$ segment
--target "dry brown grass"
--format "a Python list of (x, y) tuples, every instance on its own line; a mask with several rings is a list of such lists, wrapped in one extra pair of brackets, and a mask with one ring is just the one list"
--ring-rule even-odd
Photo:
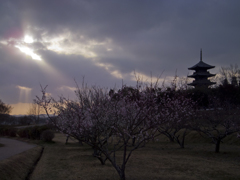
[[(214, 153), (214, 145), (201, 138), (196, 134), (193, 133), (187, 138), (186, 147), (185, 149), (180, 149), (177, 143), (168, 143), (165, 138), (161, 138), (159, 142), (150, 143), (145, 147), (134, 152), (127, 165), (126, 172), (126, 178), (130, 180), (156, 179), (163, 180), (194, 179), (198, 180), (202, 179), (207, 180), (213, 179), (228, 180), (240, 179), (240, 145), (222, 144), (219, 154)], [(85, 145), (80, 147), (77, 142), (72, 142), (66, 146), (64, 143), (66, 138), (57, 133), (54, 139), (55, 143), (45, 145), (45, 149), (42, 157), (32, 175), (31, 180), (59, 180), (63, 179), (74, 180), (80, 179), (89, 180), (108, 180), (120, 179), (116, 171), (108, 161), (104, 167), (97, 159), (92, 156), (92, 149)], [(197, 139), (199, 143), (194, 143)]]
[(42, 147), (38, 146), (29, 150), (16, 155), (4, 160), (0, 161), (0, 180), (25, 180), (29, 173), (32, 169), (35, 163), (39, 157), (42, 149)]

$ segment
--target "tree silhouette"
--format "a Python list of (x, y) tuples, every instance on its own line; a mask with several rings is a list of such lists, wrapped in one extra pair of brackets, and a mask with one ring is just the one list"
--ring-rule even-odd
[(0, 114), (10, 114), (10, 113), (12, 109), (12, 107), (11, 106), (6, 104), (1, 101), (3, 100), (0, 100)]

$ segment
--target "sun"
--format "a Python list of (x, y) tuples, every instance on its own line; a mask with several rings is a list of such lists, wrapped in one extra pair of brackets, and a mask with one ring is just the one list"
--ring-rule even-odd
[[(19, 50), (27, 55), (31, 56), (32, 59), (40, 61), (42, 60), (41, 56), (37, 55), (39, 54), (34, 53), (33, 49), (30, 48), (26, 45), (27, 44), (29, 44), (33, 43), (34, 41), (33, 37), (32, 37), (29, 35), (25, 35), (23, 41), (25, 42), (23, 43), (20, 43), (17, 45), (14, 46), (19, 49)], [(25, 43), (27, 43), (25, 45), (24, 43)]]
[(29, 36), (30, 35), (25, 35), (24, 40), (25, 43), (33, 43), (34, 42), (33, 37)]

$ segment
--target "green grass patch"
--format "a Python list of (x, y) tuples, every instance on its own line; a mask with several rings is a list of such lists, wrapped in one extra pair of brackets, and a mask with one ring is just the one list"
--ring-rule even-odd
[(42, 147), (38, 146), (29, 150), (16, 155), (4, 160), (0, 161), (0, 180), (21, 180), (26, 179), (26, 178), (31, 171), (40, 155), (42, 150)]
[[(224, 142), (221, 146), (220, 153), (214, 153), (214, 144), (210, 143), (198, 135), (193, 133), (187, 138), (185, 149), (180, 149), (178, 143), (171, 143), (163, 136), (159, 137), (159, 141), (151, 142), (145, 147), (138, 150), (133, 153), (126, 167), (126, 178), (133, 180), (157, 179), (166, 180), (178, 180), (185, 179), (198, 180), (202, 179), (207, 180), (236, 180), (240, 179), (240, 146), (230, 143)], [(50, 144), (45, 144), (45, 148), (42, 157), (34, 171), (31, 177), (31, 180), (59, 180), (63, 179), (108, 180), (118, 180), (119, 177), (115, 169), (111, 166), (110, 162), (106, 162), (106, 165), (101, 165), (99, 161), (92, 156), (93, 150), (88, 145), (79, 146), (77, 141), (69, 141), (69, 145), (65, 145), (66, 137), (60, 134), (55, 134), (54, 143)], [(120, 153), (117, 154), (121, 160)], [(197, 144), (195, 140), (199, 140)]]

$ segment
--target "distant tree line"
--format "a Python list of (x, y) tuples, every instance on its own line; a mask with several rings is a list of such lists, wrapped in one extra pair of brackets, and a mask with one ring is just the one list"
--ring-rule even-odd
[(6, 104), (0, 100), (0, 125), (24, 125), (37, 124), (46, 123), (46, 117), (44, 117), (41, 113), (45, 114), (44, 113), (43, 109), (41, 109), (41, 107), (34, 103), (32, 103), (26, 115), (18, 116), (10, 115), (11, 111), (14, 108), (7, 104)]
[(0, 125), (12, 125), (16, 126), (31, 125), (43, 124), (46, 123), (47, 119), (47, 117), (43, 117), (43, 116), (38, 117), (37, 121), (36, 118), (36, 117), (31, 115), (27, 115), (17, 116), (6, 114), (1, 114), (0, 117)]

